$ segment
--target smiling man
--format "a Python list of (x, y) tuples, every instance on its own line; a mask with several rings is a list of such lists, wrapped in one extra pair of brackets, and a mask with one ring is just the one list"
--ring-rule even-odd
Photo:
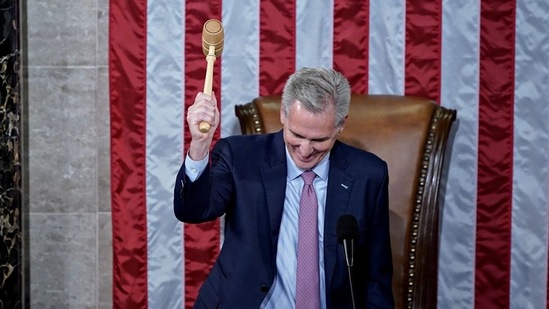
[[(389, 235), (388, 188), (387, 164), (375, 155), (342, 143), (336, 139), (344, 128), (348, 115), (350, 99), (350, 87), (346, 78), (332, 69), (318, 68), (302, 68), (289, 77), (283, 91), (280, 119), (284, 129), (277, 133), (261, 135), (236, 136), (220, 139), (209, 154), (214, 132), (219, 124), (219, 115), (215, 97), (199, 93), (186, 115), (192, 139), (187, 156), (178, 174), (174, 191), (174, 211), (177, 218), (183, 222), (196, 223), (210, 221), (225, 214), (225, 239), (218, 258), (200, 291), (194, 308), (353, 308), (353, 294), (356, 308), (393, 308), (394, 304), (391, 288), (392, 265)], [(355, 265), (352, 269), (354, 293), (352, 293), (344, 251), (336, 236), (336, 222), (341, 215), (351, 215), (358, 220), (358, 233), (355, 246)], [(198, 124), (203, 121), (210, 123), (212, 129), (206, 133), (199, 132)]]

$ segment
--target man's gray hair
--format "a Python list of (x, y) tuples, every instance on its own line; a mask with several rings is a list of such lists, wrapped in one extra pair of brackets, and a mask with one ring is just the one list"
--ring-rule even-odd
[(282, 106), (284, 114), (287, 118), (290, 106), (296, 101), (299, 101), (303, 106), (307, 110), (314, 114), (322, 112), (331, 104), (335, 104), (335, 109), (336, 113), (335, 120), (335, 126), (338, 127), (343, 124), (345, 118), (348, 114), (351, 94), (349, 82), (342, 74), (330, 68), (301, 68), (291, 75), (287, 81), (283, 90), (282, 99)]

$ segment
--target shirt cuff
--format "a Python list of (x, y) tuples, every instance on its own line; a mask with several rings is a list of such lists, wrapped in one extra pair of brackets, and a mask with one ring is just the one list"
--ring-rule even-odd
[(185, 161), (185, 173), (193, 183), (202, 173), (206, 168), (209, 160), (209, 154), (205, 156), (202, 160), (196, 161), (190, 158), (189, 154), (187, 153)]

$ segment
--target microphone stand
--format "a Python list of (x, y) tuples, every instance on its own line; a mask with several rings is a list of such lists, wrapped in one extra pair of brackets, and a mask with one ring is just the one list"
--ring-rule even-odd
[[(347, 258), (347, 265), (350, 287), (352, 303), (353, 309), (357, 309), (356, 302), (354, 293), (354, 289), (352, 277), (353, 255), (354, 243), (353, 245), (354, 240), (350, 239), (350, 245), (348, 245), (349, 241), (345, 240), (343, 242), (344, 250), (346, 254), (345, 254)], [(348, 252), (353, 252), (349, 256)]]

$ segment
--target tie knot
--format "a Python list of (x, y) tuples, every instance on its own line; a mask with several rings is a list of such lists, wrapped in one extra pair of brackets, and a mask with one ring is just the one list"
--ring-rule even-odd
[(316, 175), (313, 171), (307, 170), (301, 174), (301, 176), (303, 179), (306, 185), (310, 185), (314, 182), (313, 181), (316, 176)]

